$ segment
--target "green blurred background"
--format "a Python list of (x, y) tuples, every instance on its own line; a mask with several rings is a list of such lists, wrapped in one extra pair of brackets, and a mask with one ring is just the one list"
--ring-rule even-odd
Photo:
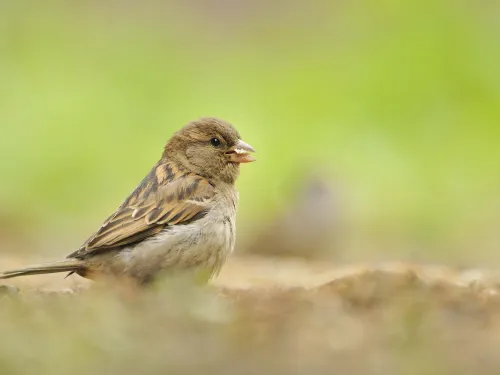
[(313, 172), (332, 192), (337, 209), (335, 221), (336, 246), (323, 242), (328, 258), (355, 261), (367, 259), (406, 259), (495, 266), (499, 264), (500, 180), (500, 41), (499, 2), (487, 1), (437, 0), (409, 1), (223, 1), (181, 0), (168, 2), (110, 1), (7, 1), (0, 4), (0, 252), (17, 257), (34, 256), (43, 259), (64, 255), (78, 247), (135, 187), (159, 157), (163, 146), (172, 133), (189, 121), (204, 116), (217, 116), (232, 122), (257, 150), (258, 162), (244, 166), (238, 184), (241, 201), (238, 220), (238, 253), (252, 246), (253, 239), (287, 212), (305, 225), (315, 225), (316, 210), (329, 209), (313, 192), (296, 212), (289, 208), (298, 202), (297, 192)]
[[(371, 276), (362, 266), (353, 279), (343, 278), (340, 264), (379, 260), (406, 260), (457, 266), (498, 268), (500, 264), (500, 2), (484, 0), (334, 0), (287, 1), (239, 0), (116, 1), (0, 0), (0, 270), (29, 262), (56, 259), (74, 250), (117, 208), (159, 158), (165, 141), (185, 123), (203, 116), (217, 116), (232, 122), (257, 150), (258, 162), (243, 166), (238, 184), (240, 199), (236, 253), (278, 254), (333, 261), (329, 263), (262, 257), (232, 257), (211, 290), (229, 294), (217, 299), (211, 293), (164, 287), (160, 293), (144, 293), (130, 299), (95, 286), (87, 292), (63, 295), (76, 289), (80, 278), (57, 275), (21, 279), (20, 299), (8, 297), (12, 290), (0, 284), (0, 374), (235, 374), (331, 374), (333, 369), (346, 374), (498, 374), (498, 289), (463, 288), (471, 279), (429, 268), (439, 281), (417, 278), (412, 270)], [(322, 292), (273, 291), (273, 285), (304, 285), (318, 274), (340, 282)], [(57, 292), (30, 293), (27, 287), (44, 288), (50, 279)]]

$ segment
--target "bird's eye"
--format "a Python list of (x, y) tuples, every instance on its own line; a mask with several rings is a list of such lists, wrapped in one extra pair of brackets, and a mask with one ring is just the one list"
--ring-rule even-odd
[(211, 144), (215, 147), (219, 146), (221, 143), (221, 141), (217, 138), (215, 137), (210, 140)]

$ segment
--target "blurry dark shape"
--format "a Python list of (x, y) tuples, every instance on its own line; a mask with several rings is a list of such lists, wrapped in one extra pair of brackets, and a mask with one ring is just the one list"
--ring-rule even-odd
[(0, 299), (4, 296), (14, 296), (18, 294), (19, 294), (19, 290), (17, 287), (9, 285), (0, 285)]
[(248, 245), (247, 253), (291, 256), (296, 256), (309, 259), (330, 258), (335, 251), (335, 244), (340, 232), (340, 197), (338, 191), (334, 190), (330, 181), (318, 170), (307, 174), (302, 180), (289, 208), (275, 217), (270, 224), (265, 227), (261, 233), (256, 235), (256, 240)]

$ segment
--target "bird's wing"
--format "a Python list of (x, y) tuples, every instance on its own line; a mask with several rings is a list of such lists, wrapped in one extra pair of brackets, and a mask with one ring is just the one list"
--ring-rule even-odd
[(68, 258), (83, 258), (108, 249), (132, 245), (153, 235), (170, 226), (190, 223), (206, 215), (209, 203), (216, 193), (209, 181), (202, 177), (185, 171), (168, 162), (160, 162), (152, 170), (132, 194), (113, 215), (106, 220), (97, 232), (92, 235), (82, 246), (79, 250), (69, 255)]

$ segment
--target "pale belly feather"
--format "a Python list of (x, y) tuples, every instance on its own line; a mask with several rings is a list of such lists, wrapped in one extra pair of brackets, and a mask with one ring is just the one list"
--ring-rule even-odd
[(121, 273), (136, 279), (147, 281), (154, 279), (160, 273), (174, 273), (179, 271), (198, 270), (205, 272), (211, 277), (216, 276), (219, 272), (227, 257), (234, 250), (235, 240), (235, 209), (230, 215), (222, 216), (211, 211), (203, 218), (191, 224), (168, 227), (158, 235), (133, 247), (124, 249), (116, 254), (115, 263), (116, 269), (121, 271)]

